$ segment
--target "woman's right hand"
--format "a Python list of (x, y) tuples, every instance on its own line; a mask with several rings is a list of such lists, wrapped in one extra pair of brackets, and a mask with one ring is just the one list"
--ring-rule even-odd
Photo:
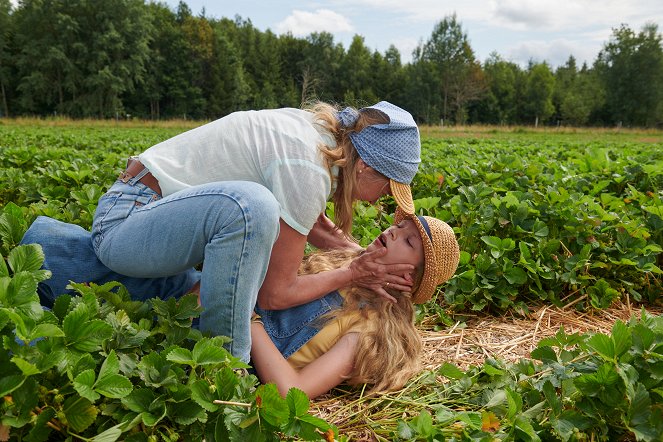
[(395, 298), (386, 291), (386, 289), (394, 289), (399, 291), (410, 292), (412, 288), (413, 282), (409, 276), (415, 266), (409, 264), (383, 264), (375, 261), (387, 253), (386, 249), (382, 248), (373, 251), (364, 253), (356, 258), (350, 263), (349, 268), (352, 274), (352, 284), (361, 287), (369, 289), (388, 300), (395, 303), (397, 302)]

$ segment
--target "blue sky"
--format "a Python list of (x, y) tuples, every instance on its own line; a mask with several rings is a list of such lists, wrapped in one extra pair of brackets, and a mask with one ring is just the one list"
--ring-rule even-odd
[[(302, 38), (314, 31), (328, 31), (347, 49), (354, 35), (358, 34), (364, 37), (366, 46), (383, 53), (392, 43), (399, 49), (403, 62), (410, 62), (412, 50), (421, 42), (429, 38), (435, 25), (446, 16), (455, 13), (468, 37), (478, 59), (483, 62), (493, 50), (506, 59), (525, 66), (529, 60), (546, 61), (554, 67), (562, 64), (573, 54), (580, 65), (584, 60), (591, 64), (612, 33), (612, 29), (624, 23), (637, 32), (647, 21), (658, 24), (659, 32), (663, 32), (663, 0), (455, 0), (327, 0), (323, 1), (275, 0), (271, 1), (241, 0), (184, 0), (196, 16), (204, 9), (207, 17), (247, 18), (260, 30), (270, 29), (277, 34), (289, 32)], [(180, 0), (166, 0), (165, 3), (175, 8)]]

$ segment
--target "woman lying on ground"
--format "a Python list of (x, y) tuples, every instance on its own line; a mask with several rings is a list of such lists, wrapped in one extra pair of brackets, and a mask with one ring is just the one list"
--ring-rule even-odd
[[(381, 259), (382, 263), (408, 262), (416, 267), (408, 276), (414, 281), (412, 294), (384, 287), (398, 302), (393, 303), (381, 297), (374, 296), (365, 288), (353, 286), (330, 293), (323, 298), (298, 307), (276, 311), (257, 310), (258, 315), (252, 322), (252, 362), (262, 382), (274, 382), (284, 396), (291, 387), (301, 388), (311, 399), (344, 382), (352, 384), (371, 384), (374, 391), (386, 391), (401, 388), (409, 378), (419, 370), (421, 346), (421, 339), (414, 325), (414, 303), (428, 302), (438, 285), (448, 280), (455, 272), (459, 258), (459, 248), (452, 229), (445, 223), (435, 218), (411, 216), (397, 209), (396, 224), (388, 228), (366, 248), (366, 253), (383, 248), (387, 251)], [(342, 266), (365, 251), (346, 251), (317, 252), (306, 257), (300, 269), (301, 274), (312, 274)]]
[[(421, 342), (413, 321), (413, 304), (429, 301), (437, 286), (452, 277), (458, 264), (459, 248), (452, 229), (445, 222), (429, 217), (414, 217), (397, 209), (395, 225), (388, 228), (364, 250), (343, 250), (319, 252), (306, 257), (300, 268), (300, 274), (314, 274), (343, 266), (363, 253), (380, 252), (379, 263), (386, 265), (397, 262), (411, 264), (415, 269), (401, 276), (414, 281), (412, 293), (396, 290), (387, 282), (384, 287), (398, 302), (394, 303), (382, 297), (377, 297), (368, 289), (353, 285), (302, 305), (282, 310), (265, 310), (257, 308), (251, 327), (252, 343), (251, 355), (253, 364), (262, 382), (275, 382), (283, 395), (292, 387), (297, 387), (313, 398), (344, 382), (352, 384), (371, 383), (375, 392), (398, 389), (418, 370)], [(96, 257), (89, 240), (91, 234), (80, 227), (39, 216), (24, 236), (22, 243), (41, 243), (45, 256), (44, 268), (52, 272), (52, 278), (39, 284), (39, 292), (43, 305), (50, 306), (56, 297), (65, 292), (68, 281), (102, 283), (115, 280), (124, 284), (134, 299), (146, 300), (152, 297), (178, 297), (197, 289), (200, 273), (192, 270), (169, 278), (141, 279), (118, 274), (104, 266)]]

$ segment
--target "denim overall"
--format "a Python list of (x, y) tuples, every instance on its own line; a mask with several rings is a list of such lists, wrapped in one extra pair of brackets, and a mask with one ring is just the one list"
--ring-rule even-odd
[[(119, 274), (111, 270), (99, 261), (93, 249), (90, 232), (77, 225), (65, 223), (45, 216), (40, 216), (34, 221), (21, 240), (21, 244), (41, 244), (46, 260), (41, 268), (52, 271), (52, 277), (38, 284), (38, 292), (42, 305), (50, 308), (59, 294), (74, 294), (73, 290), (66, 288), (70, 280), (74, 282), (92, 282), (101, 284), (112, 281), (120, 282), (126, 287), (133, 299), (144, 301), (150, 298), (157, 297), (164, 299), (172, 297), (178, 298), (189, 292), (192, 286), (200, 280), (200, 273), (192, 268), (174, 276), (159, 278), (136, 278)], [(320, 317), (343, 304), (343, 298), (336, 290), (321, 298), (302, 305), (283, 310), (264, 310), (256, 307), (255, 311), (260, 315), (266, 331), (283, 356), (287, 358), (310, 340), (324, 325)]]

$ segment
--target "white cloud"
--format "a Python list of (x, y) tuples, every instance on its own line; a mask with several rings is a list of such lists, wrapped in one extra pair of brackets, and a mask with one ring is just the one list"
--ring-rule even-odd
[(281, 33), (291, 32), (294, 36), (305, 36), (315, 32), (319, 32), (324, 31), (333, 33), (346, 32), (353, 32), (353, 27), (348, 19), (342, 15), (328, 9), (319, 9), (314, 12), (310, 12), (298, 10), (293, 10), (292, 14), (276, 25), (276, 32)]
[(525, 67), (530, 60), (537, 62), (542, 62), (546, 61), (553, 69), (565, 63), (572, 54), (575, 58), (579, 68), (585, 61), (590, 67), (602, 46), (600, 42), (575, 41), (564, 39), (556, 39), (551, 41), (533, 40), (522, 42), (511, 48), (504, 54), (505, 58), (518, 64)]
[(412, 53), (419, 44), (419, 40), (412, 38), (400, 38), (389, 42), (397, 48), (400, 54), (402, 63), (408, 63), (412, 61)]

